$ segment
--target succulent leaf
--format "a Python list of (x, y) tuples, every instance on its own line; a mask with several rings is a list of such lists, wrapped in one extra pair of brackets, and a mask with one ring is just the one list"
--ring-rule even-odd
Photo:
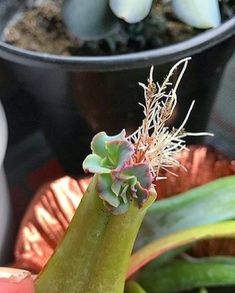
[(132, 0), (109, 0), (110, 5), (111, 9), (116, 16), (124, 20), (129, 23), (136, 23), (144, 19), (149, 13), (151, 9), (153, 0), (138, 0), (140, 1)]
[(128, 282), (127, 283), (125, 289), (125, 291), (123, 292), (128, 293), (147, 293), (138, 283), (132, 280)]
[(221, 21), (221, 17), (219, 8), (219, 4), (218, 0), (172, 0), (172, 4), (173, 10), (177, 17), (182, 21), (196, 28), (205, 29), (210, 28), (214, 28), (220, 25)]
[(100, 174), (103, 173), (110, 173), (110, 169), (108, 168), (102, 167), (102, 160), (98, 155), (94, 154), (91, 154), (87, 156), (83, 163), (83, 168), (85, 172), (96, 173)]
[(137, 196), (137, 200), (140, 207), (143, 206), (143, 205), (146, 201), (148, 198), (149, 193), (147, 189), (142, 188), (142, 187), (138, 181), (136, 185), (137, 190), (136, 194)]
[(112, 191), (118, 196), (121, 192), (122, 182), (119, 180), (114, 180), (111, 187)]
[(142, 267), (154, 259), (173, 249), (204, 239), (216, 238), (223, 237), (231, 238), (235, 238), (235, 221), (223, 221), (223, 222), (206, 225), (195, 227), (177, 232), (161, 238), (150, 243), (140, 249), (132, 255), (129, 270), (127, 277), (130, 277)]
[[(235, 285), (234, 273), (235, 275), (234, 257), (224, 257), (224, 261), (218, 260), (217, 257), (198, 259), (195, 262), (186, 260), (174, 260), (156, 270), (152, 270), (147, 274), (139, 276), (138, 282), (145, 287), (148, 293), (155, 292), (153, 293), (170, 292), (183, 292), (202, 287), (210, 287), (233, 286)], [(221, 292), (225, 291), (226, 293), (225, 287), (222, 287)], [(208, 291), (203, 290), (199, 290), (200, 293)], [(231, 293), (234, 290), (230, 289)], [(212, 288), (210, 292), (214, 291)]]
[(152, 178), (149, 166), (145, 163), (133, 164), (131, 158), (134, 152), (134, 145), (126, 139), (124, 129), (121, 133), (115, 136), (109, 136), (104, 132), (98, 133), (93, 139), (91, 144), (92, 154), (87, 157), (83, 163), (83, 170), (98, 174), (96, 188), (100, 197), (104, 202), (104, 203), (113, 214), (120, 214), (125, 212), (129, 209), (129, 200), (135, 200), (138, 206), (142, 207), (144, 203), (148, 198), (149, 194), (149, 190), (152, 182)]
[(103, 38), (114, 30), (118, 22), (112, 12), (109, 6), (108, 0), (97, 0), (93, 1), (83, 0), (65, 0), (63, 6), (63, 15), (64, 21), (72, 33), (78, 37), (83, 40), (95, 40)]
[(112, 190), (112, 182), (113, 184), (112, 178), (110, 174), (102, 174), (98, 176), (97, 183), (97, 190), (99, 193), (100, 198), (102, 199), (111, 206), (116, 208), (121, 204), (120, 199)]
[(95, 135), (91, 143), (91, 150), (96, 154), (101, 157), (103, 157), (105, 156), (107, 152), (105, 143), (111, 141), (113, 141), (124, 140), (125, 138), (126, 133), (125, 130), (122, 130), (118, 135), (112, 136), (108, 136), (105, 132), (101, 132)]
[(130, 205), (128, 201), (127, 203), (121, 202), (117, 208), (115, 208), (107, 204), (107, 202), (103, 202), (105, 203), (105, 205), (110, 212), (114, 215), (121, 215), (127, 212), (129, 208)]
[(148, 165), (144, 163), (138, 163), (140, 164), (135, 164), (131, 166), (126, 166), (128, 167), (123, 168), (120, 174), (121, 177), (134, 176), (136, 177), (142, 187), (148, 189), (150, 188), (152, 182), (152, 178)]
[(107, 152), (107, 157), (112, 167), (120, 169), (118, 168), (120, 168), (129, 160), (131, 156), (134, 152), (134, 149), (132, 145), (127, 141), (119, 140), (121, 141), (111, 141), (106, 143), (105, 145)]

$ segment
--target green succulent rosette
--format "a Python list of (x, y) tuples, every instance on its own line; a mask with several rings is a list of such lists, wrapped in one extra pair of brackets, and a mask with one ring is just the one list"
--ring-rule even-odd
[(115, 136), (108, 136), (105, 132), (101, 132), (95, 135), (91, 143), (92, 154), (88, 155), (83, 164), (84, 171), (97, 174), (97, 180), (96, 189), (105, 206), (114, 214), (122, 214), (127, 212), (131, 201), (135, 201), (140, 208), (148, 198), (149, 194), (149, 190), (152, 183), (152, 178), (150, 169), (147, 163), (133, 163), (131, 158), (134, 153), (134, 148), (131, 142), (127, 141), (125, 129), (121, 133)]

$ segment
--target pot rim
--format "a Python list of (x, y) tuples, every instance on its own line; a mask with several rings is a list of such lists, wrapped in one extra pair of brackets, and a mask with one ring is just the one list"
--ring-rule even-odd
[(226, 21), (217, 28), (207, 30), (187, 40), (171, 45), (160, 48), (131, 53), (108, 56), (63, 56), (37, 52), (19, 48), (0, 41), (0, 57), (4, 59), (25, 65), (52, 68), (61, 68), (67, 70), (104, 72), (105, 71), (115, 71), (127, 69), (132, 69), (162, 64), (168, 62), (172, 62), (182, 58), (190, 56), (201, 52), (231, 37), (235, 34), (235, 15), (232, 18)]

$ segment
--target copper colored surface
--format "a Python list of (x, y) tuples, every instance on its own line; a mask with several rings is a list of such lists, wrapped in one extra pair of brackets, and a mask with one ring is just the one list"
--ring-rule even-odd
[(71, 220), (83, 194), (88, 184), (89, 179), (82, 179), (78, 182), (70, 177), (64, 177), (42, 187), (37, 193), (26, 213), (19, 230), (15, 248), (15, 256), (16, 262), (14, 266), (30, 270), (31, 272), (38, 273), (45, 264), (62, 238), (68, 225)]
[(235, 240), (233, 239), (213, 239), (209, 240), (205, 240), (195, 244), (190, 251), (189, 254), (196, 257), (219, 256), (217, 255), (228, 256), (235, 256)]
[(235, 166), (234, 162), (230, 160), (224, 155), (213, 148), (208, 146), (190, 146), (190, 151), (186, 151), (181, 152), (179, 160), (185, 168), (186, 166), (187, 172), (182, 168), (175, 168), (170, 170), (177, 174), (177, 177), (169, 173), (167, 174), (162, 173), (161, 175), (166, 176), (168, 180), (162, 180), (157, 182), (158, 199), (169, 197), (207, 183), (218, 178), (235, 174)]
[[(44, 186), (39, 190), (27, 211), (21, 225), (18, 236), (15, 249), (15, 256), (16, 260), (15, 267), (25, 268), (32, 272), (37, 273), (41, 270), (62, 238), (86, 188), (91, 178), (81, 179), (77, 181), (69, 177), (64, 177)], [(217, 178), (230, 175), (235, 173), (235, 168), (233, 162), (223, 155), (212, 148), (203, 146), (192, 147), (189, 152), (183, 151), (180, 156), (180, 160), (184, 166), (189, 170), (186, 172), (182, 169), (171, 170), (179, 175), (176, 177), (170, 174), (167, 174), (168, 179), (157, 183), (159, 199), (171, 196), (189, 189), (206, 183)], [(235, 256), (235, 248), (233, 253)], [(213, 245), (212, 241), (210, 245)]]

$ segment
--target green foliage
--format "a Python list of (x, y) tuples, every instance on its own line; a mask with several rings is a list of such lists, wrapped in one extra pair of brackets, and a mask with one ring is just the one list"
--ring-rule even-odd
[(151, 206), (145, 218), (139, 234), (138, 243), (138, 247), (155, 239), (159, 239), (174, 232), (188, 228), (218, 222), (235, 218), (235, 176), (231, 176), (219, 179), (205, 185), (195, 188), (176, 196), (156, 202)]
[[(196, 288), (205, 287), (213, 287), (230, 286), (235, 285), (235, 257), (223, 257), (223, 259), (217, 259), (217, 257), (213, 257), (211, 258), (205, 258), (201, 260), (192, 262), (185, 260), (174, 260), (156, 270), (144, 270), (139, 276), (138, 280), (144, 287), (148, 293), (167, 293), (180, 292)], [(199, 292), (208, 292), (202, 290)]]
[(126, 284), (124, 293), (147, 293), (137, 282), (133, 281), (128, 281), (130, 282), (126, 282), (128, 283)]
[(140, 235), (144, 242), (139, 237), (139, 245), (142, 245), (147, 238), (148, 244), (135, 252), (132, 256), (128, 275), (131, 276), (134, 272), (138, 271), (138, 280), (147, 292), (180, 292), (187, 289), (216, 286), (222, 286), (235, 285), (235, 258), (231, 257), (221, 257), (221, 256), (210, 258), (183, 260), (175, 260), (176, 256), (179, 256), (195, 242), (203, 239), (218, 238), (235, 238), (235, 221), (227, 221), (235, 218), (234, 205), (235, 207), (235, 176), (230, 176), (215, 181), (171, 198), (155, 202), (150, 208), (141, 231)]
[[(84, 40), (97, 40), (105, 37), (117, 29), (121, 19), (122, 20), (129, 24), (138, 23), (144, 20), (148, 16), (155, 5), (156, 0), (105, 0), (66, 0), (64, 2), (63, 13), (65, 22), (72, 32), (80, 38)], [(220, 25), (221, 19), (218, 0), (172, 0), (172, 8), (173, 12), (180, 20), (193, 27), (206, 29)]]
[(148, 15), (150, 11), (152, 6), (153, 0), (141, 0), (135, 1), (137, 0), (109, 0), (110, 7), (113, 12), (117, 17), (122, 19), (129, 23), (136, 23), (144, 19)]
[(104, 132), (99, 133), (92, 139), (91, 148), (93, 153), (86, 158), (83, 164), (84, 171), (97, 174), (97, 183), (96, 188), (100, 197), (104, 202), (105, 206), (114, 214), (122, 214), (127, 212), (131, 200), (136, 202), (139, 207), (142, 207), (144, 203), (148, 198), (149, 194), (149, 189), (152, 182), (149, 166), (144, 163), (140, 163), (136, 164), (131, 162), (131, 157), (134, 153), (134, 149), (132, 145), (125, 137), (125, 132), (124, 129), (121, 133), (115, 136), (109, 136)]
[(167, 236), (163, 237), (148, 244), (134, 253), (131, 258), (130, 266), (128, 275), (130, 276), (137, 271), (142, 267), (154, 259), (173, 249), (184, 246), (188, 244), (193, 243), (200, 240), (207, 239), (223, 237), (224, 238), (235, 238), (235, 221), (225, 221), (220, 223), (205, 225), (201, 226), (183, 230), (179, 232), (173, 233)]

